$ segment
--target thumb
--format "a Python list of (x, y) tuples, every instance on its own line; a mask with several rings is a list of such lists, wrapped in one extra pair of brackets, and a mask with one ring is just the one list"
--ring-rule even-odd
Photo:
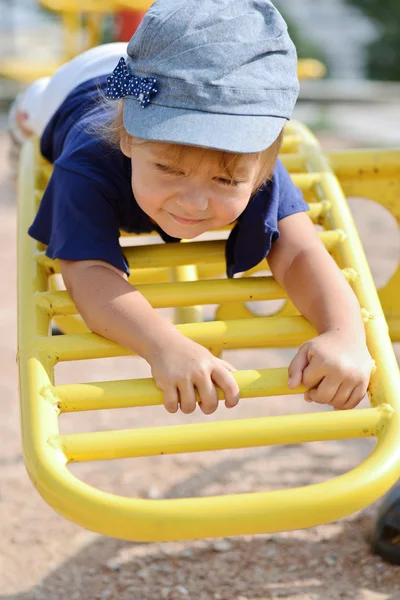
[(304, 343), (299, 349), (297, 353), (291, 362), (288, 368), (288, 373), (289, 377), (288, 382), (288, 387), (292, 389), (296, 388), (301, 384), (302, 380), (303, 371), (309, 363), (308, 354), (308, 345)]

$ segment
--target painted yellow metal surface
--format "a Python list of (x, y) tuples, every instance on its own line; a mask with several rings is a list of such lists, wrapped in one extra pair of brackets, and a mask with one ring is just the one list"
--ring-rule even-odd
[[(109, 536), (139, 541), (173, 540), (271, 532), (309, 527), (331, 521), (358, 511), (384, 494), (400, 476), (400, 375), (388, 332), (388, 327), (360, 240), (344, 194), (374, 195), (374, 199), (398, 212), (399, 170), (400, 151), (345, 152), (325, 155), (309, 130), (297, 122), (289, 123), (281, 157), (310, 204), (310, 217), (321, 228), (320, 237), (352, 285), (362, 308), (369, 348), (377, 365), (369, 387), (370, 408), (350, 411), (303, 414), (186, 425), (60, 435), (58, 422), (60, 414), (103, 409), (131, 408), (162, 404), (162, 395), (151, 379), (56, 385), (53, 372), (57, 362), (123, 356), (131, 353), (117, 344), (80, 328), (75, 307), (67, 292), (57, 289), (54, 279), (59, 271), (58, 263), (45, 257), (43, 248), (26, 234), (50, 170), (39, 157), (37, 143), (29, 140), (23, 148), (19, 175), (18, 260), (18, 335), (22, 436), (25, 462), (32, 481), (45, 500), (61, 514), (84, 527)], [(370, 456), (354, 469), (334, 479), (306, 487), (244, 494), (196, 498), (147, 500), (112, 495), (85, 484), (68, 470), (67, 463), (74, 462), (248, 447), (376, 436), (377, 443)], [(315, 334), (314, 328), (287, 303), (284, 309), (269, 317), (254, 316), (246, 304), (250, 300), (285, 298), (285, 294), (268, 273), (254, 278), (269, 269), (266, 261), (241, 278), (229, 280), (220, 277), (224, 271), (224, 239), (166, 245), (154, 238), (154, 244), (137, 246), (137, 237), (126, 238), (126, 255), (132, 271), (131, 279), (155, 307), (173, 306), (188, 311), (177, 327), (186, 335), (218, 355), (226, 348), (297, 347)], [(235, 373), (242, 399), (300, 393), (287, 388), (287, 368), (240, 371)], [(189, 318), (199, 321), (198, 307), (207, 304), (219, 304), (216, 322), (185, 322)], [(398, 323), (399, 300), (387, 300), (389, 322)], [(54, 319), (62, 319), (66, 335), (52, 337), (50, 325)], [(400, 296), (397, 274), (388, 286)], [(177, 269), (171, 282), (171, 269)]]

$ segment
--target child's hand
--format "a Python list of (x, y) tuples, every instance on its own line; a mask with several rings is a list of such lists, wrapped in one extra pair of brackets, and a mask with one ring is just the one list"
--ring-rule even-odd
[(289, 366), (289, 388), (297, 388), (301, 383), (310, 389), (304, 395), (305, 400), (309, 402), (313, 401), (322, 404), (329, 404), (337, 410), (352, 409), (359, 403), (366, 393), (374, 363), (370, 355), (363, 337), (353, 332), (353, 335), (337, 331), (328, 331), (302, 345)]
[(208, 350), (175, 331), (165, 342), (162, 349), (149, 359), (155, 383), (164, 393), (164, 405), (167, 411), (171, 413), (177, 412), (179, 404), (183, 413), (188, 414), (192, 413), (196, 407), (196, 389), (200, 398), (199, 405), (204, 414), (211, 414), (218, 408), (218, 398), (215, 384), (223, 391), (225, 398), (225, 406), (229, 408), (236, 406), (239, 400), (239, 388), (231, 373), (235, 370), (230, 364), (213, 356)]

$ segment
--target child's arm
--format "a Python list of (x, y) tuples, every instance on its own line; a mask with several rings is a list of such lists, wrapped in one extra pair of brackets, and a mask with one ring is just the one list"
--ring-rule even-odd
[(337, 409), (347, 409), (354, 408), (366, 393), (373, 364), (372, 359), (367, 349), (364, 326), (361, 318), (359, 302), (336, 264), (324, 247), (317, 235), (315, 229), (306, 213), (296, 213), (279, 222), (280, 237), (273, 245), (268, 258), (269, 265), (276, 280), (287, 292), (290, 299), (296, 307), (316, 328), (319, 336), (302, 345), (289, 367), (289, 386), (294, 388), (302, 383), (310, 389), (305, 395), (306, 400), (330, 405)]
[(158, 387), (163, 391), (165, 408), (171, 413), (176, 412), (179, 404), (183, 413), (191, 413), (196, 407), (195, 388), (199, 393), (201, 410), (206, 414), (214, 412), (218, 405), (216, 385), (223, 390), (226, 407), (235, 407), (239, 398), (239, 390), (236, 382), (232, 375), (233, 367), (224, 361), (215, 357), (202, 346), (190, 340), (179, 332), (172, 324), (161, 316), (134, 287), (129, 284), (124, 273), (108, 263), (101, 261), (70, 261), (60, 260), (61, 271), (67, 288), (88, 327), (93, 331), (115, 341), (146, 359), (152, 369), (152, 374)]

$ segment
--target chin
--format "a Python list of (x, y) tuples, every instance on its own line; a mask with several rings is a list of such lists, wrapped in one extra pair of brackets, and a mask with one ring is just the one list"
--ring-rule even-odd
[(197, 237), (206, 231), (209, 229), (200, 228), (196, 231), (195, 228), (188, 229), (184, 227), (169, 227), (167, 226), (162, 228), (167, 234), (173, 237), (184, 239), (193, 239)]
[(173, 237), (184, 239), (193, 239), (197, 237), (203, 233), (209, 231), (211, 227), (208, 227), (204, 224), (200, 224), (193, 226), (188, 226), (172, 223), (168, 220), (167, 222), (159, 223), (159, 226), (169, 235)]

